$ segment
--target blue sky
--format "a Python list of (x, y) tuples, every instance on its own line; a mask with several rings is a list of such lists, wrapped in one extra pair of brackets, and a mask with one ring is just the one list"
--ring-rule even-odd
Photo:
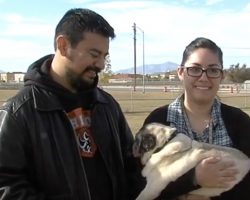
[[(180, 63), (182, 53), (186, 45), (192, 40), (200, 36), (209, 38), (215, 41), (222, 49), (224, 53), (224, 67), (227, 68), (232, 64), (246, 64), (250, 68), (250, 2), (246, 0), (237, 1), (232, 0), (143, 0), (130, 1), (128, 0), (121, 1), (87, 0), (0, 0), (0, 69), (9, 72), (18, 71), (25, 72), (27, 68), (32, 62), (46, 54), (54, 53), (53, 46), (53, 42), (54, 30), (57, 23), (66, 11), (71, 8), (81, 7), (91, 9), (97, 12), (107, 19), (114, 28), (117, 36), (110, 44), (110, 51), (112, 70), (115, 71), (122, 69), (129, 68), (134, 66), (133, 37), (133, 30), (132, 28), (134, 21), (140, 29), (144, 31), (145, 59), (145, 64), (159, 64), (168, 61)], [(137, 33), (137, 66), (142, 65), (142, 32), (138, 28)]]

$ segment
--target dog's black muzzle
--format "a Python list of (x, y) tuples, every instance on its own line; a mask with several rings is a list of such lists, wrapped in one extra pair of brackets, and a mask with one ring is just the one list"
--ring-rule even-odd
[(135, 140), (133, 146), (133, 154), (135, 157), (139, 157), (145, 153), (151, 150), (155, 147), (156, 143), (156, 139), (154, 135), (150, 134), (137, 134), (135, 138)]

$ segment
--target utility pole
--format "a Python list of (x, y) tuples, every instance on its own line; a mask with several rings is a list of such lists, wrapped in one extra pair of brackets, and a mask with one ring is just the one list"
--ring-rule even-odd
[(136, 89), (136, 30), (139, 29), (137, 30), (141, 31), (142, 35), (142, 46), (143, 62), (143, 77), (142, 81), (143, 87), (143, 93), (145, 93), (145, 53), (144, 38), (144, 30), (139, 27), (134, 23), (133, 25), (134, 35), (134, 79), (135, 77), (134, 82), (134, 92)]
[(145, 93), (145, 53), (144, 38), (144, 30), (143, 30), (139, 27), (137, 26), (136, 28), (140, 30), (142, 33), (142, 47), (143, 61), (143, 81), (142, 79), (143, 87), (143, 93)]
[(144, 39), (145, 41), (144, 36), (144, 31), (142, 31), (143, 35), (143, 93), (145, 93), (145, 46), (144, 41), (145, 43)]
[(134, 91), (136, 91), (136, 25), (134, 22), (133, 26), (134, 36)]

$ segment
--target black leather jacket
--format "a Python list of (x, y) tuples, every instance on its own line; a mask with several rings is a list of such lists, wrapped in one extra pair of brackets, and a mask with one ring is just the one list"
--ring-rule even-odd
[[(75, 135), (71, 126), (70, 122), (56, 97), (50, 92), (38, 86), (33, 85), (26, 86), (13, 98), (0, 109), (0, 195), (1, 199), (36, 200), (41, 199), (52, 200), (90, 200), (88, 185), (86, 179), (86, 175), (76, 142)], [(140, 189), (140, 168), (137, 166), (138, 162), (132, 157), (131, 150), (131, 146), (133, 142), (133, 137), (125, 119), (117, 102), (108, 94), (100, 89), (96, 88), (97, 101), (93, 109), (92, 119), (93, 135), (97, 144), (109, 175), (112, 181), (113, 193), (114, 200), (123, 200), (134, 199)]]

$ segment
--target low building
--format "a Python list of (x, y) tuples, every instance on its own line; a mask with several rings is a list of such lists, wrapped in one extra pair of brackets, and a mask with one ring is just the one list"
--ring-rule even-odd
[(244, 90), (248, 90), (246, 91), (250, 90), (250, 80), (246, 80), (245, 82), (244, 80), (243, 86)]
[(8, 72), (6, 73), (0, 73), (0, 82), (13, 83), (19, 83), (24, 81), (24, 77), (25, 73), (21, 72)]
[(169, 74), (169, 80), (171, 81), (176, 80), (176, 75), (174, 74)]
[(114, 75), (110, 78), (108, 82), (111, 83), (129, 83), (133, 82), (134, 78), (134, 75), (132, 74), (118, 74)]

